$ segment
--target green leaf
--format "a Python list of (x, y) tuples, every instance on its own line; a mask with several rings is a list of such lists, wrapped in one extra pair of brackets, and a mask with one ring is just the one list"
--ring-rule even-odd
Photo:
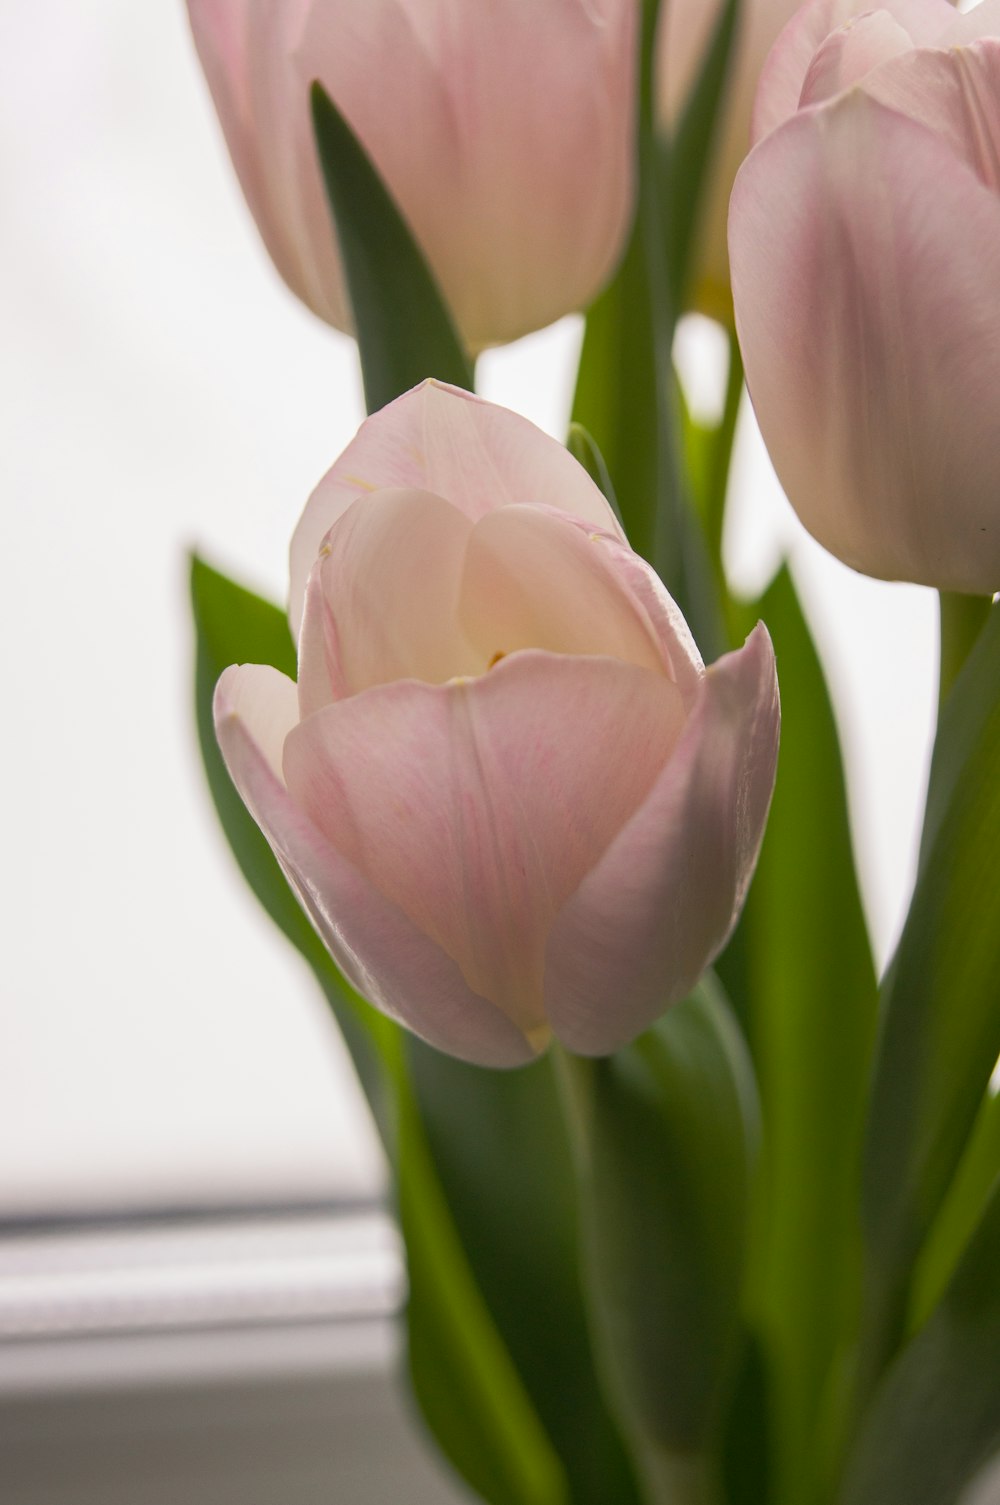
[(656, 373), (651, 306), (642, 236), (636, 231), (632, 236), (617, 275), (588, 311), (573, 408), (573, 420), (593, 437), (606, 463), (631, 547), (651, 561), (654, 556), (659, 465), (656, 438), (658, 427)]
[(368, 412), (373, 412), (430, 376), (472, 390), (473, 371), (437, 282), (399, 210), (351, 128), (319, 83), (312, 85), (312, 108), (315, 136), (354, 315)]
[(266, 840), (243, 803), (226, 770), (215, 736), (212, 701), (216, 684), (223, 670), (235, 662), (267, 663), (294, 677), (295, 655), (285, 613), (193, 556), (191, 563), (191, 592), (196, 634), (195, 702), (198, 737), (209, 789), (224, 832), (241, 871), (262, 906), (311, 967), (339, 1023), (386, 1147), (390, 1136), (380, 1057), (396, 1026), (370, 1008), (341, 978), (289, 887)]
[(989, 1092), (981, 1106), (964, 1155), (920, 1259), (916, 1272), (910, 1325), (912, 1331), (921, 1327), (937, 1303), (980, 1219), (1000, 1174), (1000, 1095)]
[(916, 888), (898, 951), (884, 983), (880, 1034), (867, 1131), (864, 1170), (864, 1205), (868, 1258), (868, 1321), (866, 1335), (866, 1379), (871, 1383), (904, 1331), (914, 1264), (942, 1203), (966, 1146), (1000, 1050), (1000, 886), (996, 879), (996, 856), (1000, 843), (1000, 613), (995, 606), (943, 709), (934, 752)]
[(610, 1418), (597, 1377), (583, 1301), (573, 1171), (551, 1061), (547, 1058), (514, 1073), (472, 1067), (440, 1054), (413, 1037), (406, 1042), (411, 1078), (432, 1157), (458, 1231), (483, 1295), (564, 1468), (576, 1505), (636, 1505), (636, 1487), (617, 1428)]
[(891, 1368), (871, 1408), (847, 1474), (841, 1505), (957, 1505), (965, 1487), (1000, 1448), (1000, 1184), (997, 1180), (981, 1222), (937, 1310)]
[(568, 1111), (576, 1128), (580, 1193), (592, 1316), (622, 1415), (654, 1480), (685, 1468), (706, 1479), (712, 1475), (710, 1456), (739, 1353), (740, 1312), (757, 1110), (752, 1071), (742, 1038), (715, 983), (707, 978), (697, 993), (667, 1012), (654, 1028), (610, 1058), (591, 1062), (562, 1056)]
[(719, 13), (701, 71), (685, 105), (672, 139), (662, 147), (662, 211), (674, 306), (683, 309), (686, 300), (691, 256), (704, 192), (712, 166), (712, 156), (741, 17), (742, 0), (726, 0)]
[[(491, 1505), (564, 1505), (569, 1498), (564, 1472), (489, 1313), (473, 1277), (432, 1160), (417, 1104), (407, 1084), (400, 1082), (398, 1190), (400, 1222), (407, 1249), (409, 1282), (408, 1325), (410, 1375), (422, 1410), (436, 1438), (467, 1481)], [(462, 1129), (467, 1135), (473, 1130), (467, 1122)]]
[(769, 1505), (772, 1500), (773, 1448), (769, 1366), (766, 1353), (755, 1333), (748, 1332), (723, 1424), (721, 1440), (721, 1477), (726, 1505)]
[(233, 662), (268, 663), (286, 673), (294, 673), (294, 654), (284, 613), (195, 557), (191, 580), (196, 632), (196, 689), (198, 732), (209, 785), (225, 833), (246, 879), (269, 915), (308, 962), (340, 1024), (396, 1174), (401, 1217), (408, 1255), (410, 1293), (407, 1310), (413, 1385), (441, 1447), (476, 1490), (495, 1505), (562, 1505), (566, 1491), (561, 1468), (478, 1288), (438, 1180), (406, 1074), (401, 1031), (393, 1022), (376, 1012), (346, 984), (297, 903), (269, 847), (232, 784), (216, 744), (211, 701), (219, 674)]
[[(787, 568), (782, 570), (762, 599), (746, 609), (739, 636), (761, 616), (774, 640), (782, 701), (782, 733), (775, 793), (761, 855), (736, 940), (733, 985), (742, 986), (744, 1015), (760, 1084), (764, 1123), (764, 1151), (754, 1238), (750, 1306), (775, 1368), (776, 1435), (782, 1442), (778, 1498), (797, 1505), (809, 1499), (809, 1480), (826, 1466), (817, 1446), (817, 1428), (839, 1347), (854, 1331), (860, 1273), (857, 1171), (876, 1004), (876, 980), (854, 871), (843, 773), (836, 728), (824, 677)], [(729, 984), (728, 956), (720, 958), (720, 970)]]

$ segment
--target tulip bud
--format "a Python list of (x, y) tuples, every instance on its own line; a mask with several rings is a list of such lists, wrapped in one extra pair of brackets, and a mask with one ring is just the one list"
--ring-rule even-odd
[(651, 569), (630, 550), (601, 492), (569, 453), (522, 418), (452, 388), (427, 382), (372, 416), (312, 496), (293, 540), (290, 616), (299, 646), (298, 685), (266, 666), (227, 669), (216, 690), (216, 732), (232, 777), (333, 957), (360, 992), (436, 1046), (467, 1060), (500, 1067), (528, 1061), (555, 1035), (577, 1053), (604, 1055), (642, 1031), (672, 1002), (690, 991), (735, 924), (756, 859), (774, 779), (779, 713), (773, 651), (764, 626), (707, 672), (680, 614)]
[(457, 324), (471, 350), (510, 340), (586, 305), (603, 286), (622, 248), (633, 203), (634, 64), (637, 0), (498, 0), (456, 5), (447, 0), (187, 0), (195, 39), (240, 181), (271, 257), (291, 289), (323, 319), (345, 331), (352, 322), (312, 132), (308, 89), (318, 79), (367, 150), (435, 273)]
[(755, 108), (756, 146), (738, 175), (730, 215), (730, 247), (736, 320), (751, 398), (777, 473), (800, 519), (821, 543), (846, 563), (876, 577), (914, 581), (950, 591), (989, 594), (1000, 586), (1000, 254), (1000, 12), (993, 2), (959, 16), (945, 0), (884, 0), (880, 9), (855, 17), (849, 0), (811, 0), (783, 33), (765, 67)]
[[(692, 254), (691, 301), (696, 309), (728, 322), (732, 313), (727, 241), (728, 201), (736, 174), (749, 149), (751, 111), (761, 67), (781, 29), (797, 9), (801, 0), (742, 0), (698, 213), (698, 222)], [(674, 133), (706, 60), (708, 49), (723, 9), (724, 0), (668, 0), (661, 8), (656, 57), (658, 115), (661, 129), (668, 137)]]

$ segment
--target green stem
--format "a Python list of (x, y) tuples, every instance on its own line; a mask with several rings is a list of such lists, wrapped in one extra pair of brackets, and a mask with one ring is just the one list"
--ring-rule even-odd
[(941, 592), (939, 597), (940, 605), (940, 649), (939, 714), (985, 622), (992, 604), (990, 598)]

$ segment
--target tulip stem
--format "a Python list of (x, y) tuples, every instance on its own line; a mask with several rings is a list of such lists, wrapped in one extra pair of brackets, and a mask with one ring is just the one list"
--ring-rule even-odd
[(992, 603), (990, 598), (955, 594), (941, 591), (940, 596), (940, 647), (939, 714), (988, 616)]

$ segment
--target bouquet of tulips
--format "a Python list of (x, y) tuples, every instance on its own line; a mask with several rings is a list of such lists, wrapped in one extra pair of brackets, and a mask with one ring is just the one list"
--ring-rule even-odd
[[(306, 959), (340, 1023), (385, 1146), (408, 1260), (408, 1375), (428, 1432), (473, 1493), (494, 1505), (942, 1505), (988, 1499), (990, 1459), (1000, 1451), (1000, 1100), (990, 1088), (1000, 1052), (1000, 527), (1000, 2), (962, 12), (941, 0), (590, 0), (188, 0), (195, 40), (240, 181), (276, 267), (317, 315), (357, 338), (369, 417), (308, 500), (292, 539), (288, 615), (196, 559), (193, 570), (199, 724), (207, 775), (230, 846), (262, 906)], [(940, 707), (916, 885), (896, 956), (876, 977), (852, 860), (840, 753), (823, 675), (787, 568), (752, 602), (729, 588), (720, 543), (743, 372), (760, 427), (790, 504), (820, 543), (856, 570), (941, 591)], [(576, 310), (587, 316), (567, 445), (474, 394), (476, 354)], [(672, 359), (678, 318), (694, 306), (720, 320), (730, 340), (728, 397), (714, 426), (688, 412)]]

